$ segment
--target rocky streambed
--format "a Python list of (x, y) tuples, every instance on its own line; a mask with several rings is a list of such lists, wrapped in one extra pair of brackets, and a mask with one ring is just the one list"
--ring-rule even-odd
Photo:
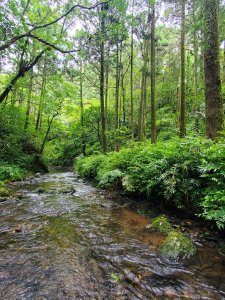
[(225, 258), (219, 249), (217, 241), (210, 237), (206, 238), (207, 233), (199, 232), (188, 220), (184, 221), (184, 227), (190, 225), (189, 235), (194, 242), (197, 251), (191, 258), (182, 260), (171, 260), (162, 255), (158, 250), (165, 238), (163, 234), (149, 229), (150, 219), (124, 205), (116, 199), (111, 199), (70, 172), (60, 172), (32, 177), (13, 185), (13, 189), (20, 197), (12, 197), (5, 201), (0, 202), (0, 300), (41, 299), (67, 300), (74, 299), (225, 299)]

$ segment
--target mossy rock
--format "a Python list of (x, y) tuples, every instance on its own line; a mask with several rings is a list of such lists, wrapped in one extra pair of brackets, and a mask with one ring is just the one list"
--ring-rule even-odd
[(171, 231), (163, 243), (160, 247), (159, 250), (162, 254), (164, 256), (168, 258), (177, 260), (180, 259), (184, 259), (189, 258), (196, 253), (196, 249), (192, 241), (182, 233), (178, 231)]
[(155, 218), (154, 218), (151, 223), (150, 228), (156, 231), (158, 231), (164, 234), (168, 234), (169, 232), (173, 230), (172, 226), (169, 221), (165, 216), (159, 216)]
[(10, 196), (10, 191), (7, 189), (3, 187), (0, 187), (0, 197), (6, 197), (6, 198)]

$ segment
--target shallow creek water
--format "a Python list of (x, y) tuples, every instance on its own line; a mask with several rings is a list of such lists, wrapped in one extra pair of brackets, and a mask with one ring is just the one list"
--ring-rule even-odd
[(43, 299), (53, 300), (76, 299), (220, 299), (225, 299), (225, 258), (219, 254), (217, 249), (206, 243), (198, 247), (197, 253), (193, 259), (181, 263), (167, 260), (157, 253), (157, 248), (164, 238), (161, 234), (150, 232), (145, 226), (150, 222), (146, 217), (140, 216), (133, 211), (108, 198), (100, 191), (78, 179), (72, 172), (48, 174), (28, 179), (15, 185), (14, 189), (24, 195), (22, 200), (10, 200), (0, 203), (0, 300)]

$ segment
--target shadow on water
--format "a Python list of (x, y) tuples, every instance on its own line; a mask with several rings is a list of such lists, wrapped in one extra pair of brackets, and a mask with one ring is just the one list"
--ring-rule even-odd
[(0, 204), (0, 299), (4, 300), (35, 299), (61, 300), (68, 299), (191, 299), (225, 299), (225, 260), (210, 243), (206, 243), (199, 247), (197, 253), (193, 259), (182, 263), (168, 261), (157, 253), (157, 249), (164, 239), (162, 235), (145, 229), (150, 220), (124, 207), (117, 206), (113, 200), (107, 198), (98, 190), (86, 184), (70, 172), (56, 173), (29, 178), (23, 182), (17, 183), (14, 188), (25, 196), (22, 200), (9, 200)]

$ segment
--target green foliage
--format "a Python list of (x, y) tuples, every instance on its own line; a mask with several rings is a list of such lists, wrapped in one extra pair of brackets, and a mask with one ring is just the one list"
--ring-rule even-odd
[(118, 282), (120, 280), (120, 276), (119, 275), (115, 273), (111, 273), (111, 277), (114, 282)]
[(21, 179), (25, 176), (26, 172), (18, 166), (4, 163), (0, 163), (0, 181), (6, 180), (8, 179), (13, 180), (17, 180)]
[(151, 228), (162, 233), (167, 234), (173, 229), (168, 219), (164, 216), (159, 216), (155, 218), (152, 221), (150, 228)]
[(196, 250), (196, 249), (192, 241), (182, 233), (177, 231), (171, 231), (161, 246), (160, 245), (159, 251), (165, 256), (171, 259), (175, 260), (188, 258), (195, 254)]
[(105, 173), (101, 180), (100, 179), (99, 185), (102, 187), (106, 187), (106, 188), (110, 186), (114, 183), (116, 183), (120, 181), (123, 175), (123, 174), (120, 170), (116, 169)]
[(201, 205), (203, 209), (203, 213), (200, 215), (202, 216), (207, 220), (215, 220), (218, 228), (220, 229), (224, 228), (225, 224), (225, 190), (217, 190), (213, 189), (212, 191), (209, 187), (209, 189), (206, 189), (204, 198), (203, 199), (203, 203), (202, 201)]
[(42, 171), (47, 169), (43, 164), (38, 156), (38, 152), (32, 144), (32, 133), (24, 131), (24, 123), (23, 112), (20, 108), (16, 107), (6, 108), (8, 107), (0, 108), (0, 143), (1, 147), (0, 156), (0, 180), (4, 180), (8, 179), (17, 180), (22, 178), (28, 170), (35, 171)]
[(193, 213), (201, 213), (201, 216), (208, 220), (214, 220), (219, 228), (224, 228), (225, 224), (224, 212), (225, 208), (224, 179), (225, 181), (225, 146), (222, 142), (215, 144), (212, 141), (201, 138), (188, 138), (181, 140), (176, 139), (154, 145), (147, 143), (140, 144), (136, 143), (131, 144), (129, 148), (124, 148), (119, 152), (111, 152), (105, 156), (101, 155), (96, 155), (82, 159), (78, 164), (77, 170), (81, 175), (91, 177), (96, 179), (98, 183), (105, 187), (113, 182), (120, 181), (125, 192), (142, 193), (148, 196), (153, 202), (159, 199), (179, 209), (185, 209)]
[(97, 155), (95, 155), (88, 157), (82, 158), (84, 157), (78, 158), (75, 162), (75, 168), (76, 170), (79, 174), (88, 178), (94, 178), (96, 177), (101, 164), (104, 160), (105, 156), (101, 154)]
[(204, 198), (201, 204), (203, 211), (202, 215), (205, 219), (210, 220), (215, 220), (217, 225), (220, 229), (224, 228), (225, 224), (225, 192), (224, 188), (225, 176), (225, 144), (219, 142), (219, 143), (211, 145), (203, 154), (200, 167), (199, 167), (201, 174), (202, 180), (204, 180), (204, 185), (205, 187), (203, 191)]

